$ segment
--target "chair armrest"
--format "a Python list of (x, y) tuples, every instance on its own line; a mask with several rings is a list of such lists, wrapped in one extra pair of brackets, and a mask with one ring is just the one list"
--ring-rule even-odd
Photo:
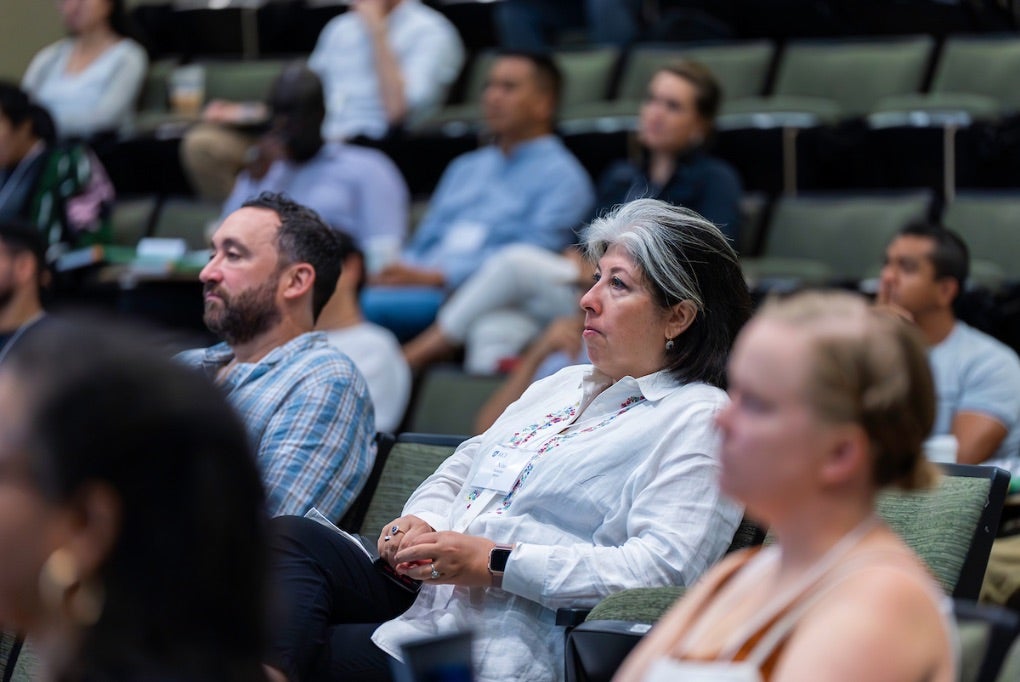
[(564, 627), (572, 628), (584, 622), (591, 610), (590, 608), (580, 608), (562, 607), (556, 610), (556, 625)]
[(627, 621), (609, 620), (591, 620), (580, 624), (571, 631), (567, 638), (565, 648), (565, 673), (567, 682), (608, 682), (627, 656), (640, 640), (651, 628), (651, 624)]

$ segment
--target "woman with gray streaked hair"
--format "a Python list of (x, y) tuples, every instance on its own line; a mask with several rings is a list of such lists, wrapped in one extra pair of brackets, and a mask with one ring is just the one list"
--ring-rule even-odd
[(724, 366), (730, 344), (750, 311), (750, 300), (735, 253), (717, 227), (697, 214), (655, 200), (639, 200), (595, 221), (585, 232), (585, 252), (596, 261), (594, 282), (580, 302), (585, 314), (583, 335), (592, 364), (569, 367), (532, 385), (487, 431), (465, 442), (411, 495), (400, 516), (379, 530), (378, 553), (397, 573), (423, 582), (416, 596), (391, 583), (357, 548), (332, 530), (306, 518), (282, 517), (274, 521), (275, 578), (282, 603), (297, 606), (279, 622), (270, 663), (292, 680), (385, 680), (402, 642), (461, 629), (475, 630), (476, 680), (562, 680), (564, 633), (555, 626), (555, 610), (560, 606), (590, 607), (609, 594), (632, 587), (690, 583), (724, 553), (742, 511), (719, 495), (714, 417), (726, 406)]
[(666, 344), (667, 368), (683, 381), (702, 381), (721, 387), (725, 387), (725, 366), (732, 341), (750, 313), (751, 304), (736, 252), (725, 242), (718, 242), (718, 228), (695, 212), (654, 199), (639, 199), (619, 207), (607, 216), (594, 220), (585, 232), (585, 246), (587, 259), (595, 263), (614, 244), (622, 246), (644, 274), (656, 302), (664, 308), (682, 302), (690, 304), (698, 313), (679, 341)]

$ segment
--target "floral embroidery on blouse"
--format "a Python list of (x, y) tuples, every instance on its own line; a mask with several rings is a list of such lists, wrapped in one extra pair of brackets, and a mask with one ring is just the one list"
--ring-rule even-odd
[[(555, 434), (539, 447), (518, 476), (511, 489), (503, 499), (499, 508), (494, 511), (500, 515), (510, 507), (515, 494), (523, 485), (534, 469), (534, 464), (550, 451), (564, 443), (582, 434), (594, 431), (610, 423), (633, 406), (646, 400), (641, 394), (629, 397), (621, 403), (618, 411), (595, 424), (573, 432)], [(530, 425), (513, 434), (508, 441), (517, 448), (526, 443), (539, 432), (550, 426), (572, 420), (576, 414), (578, 406), (574, 405), (543, 416), (543, 422)], [(466, 496), (468, 503), (466, 508), (470, 508), (473, 501), (477, 499), (482, 490), (473, 488)]]

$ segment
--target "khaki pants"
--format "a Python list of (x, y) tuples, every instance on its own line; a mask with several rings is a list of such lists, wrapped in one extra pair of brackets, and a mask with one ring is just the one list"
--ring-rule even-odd
[(244, 165), (247, 151), (254, 141), (255, 137), (222, 125), (210, 123), (199, 123), (188, 130), (181, 142), (180, 156), (183, 169), (194, 190), (205, 200), (223, 202), (232, 191), (237, 175)]
[(1020, 609), (1020, 495), (1014, 494), (1007, 498), (1004, 508), (999, 530), (1001, 535), (995, 539), (992, 547), (979, 600)]

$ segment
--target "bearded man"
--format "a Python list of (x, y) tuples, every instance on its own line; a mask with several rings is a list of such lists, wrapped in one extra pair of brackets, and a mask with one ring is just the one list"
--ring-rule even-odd
[(213, 234), (211, 259), (199, 274), (204, 286), (204, 322), (223, 342), (209, 348), (186, 351), (178, 355), (178, 360), (207, 372), (225, 392), (246, 423), (267, 490), (270, 515), (303, 514), (313, 507), (337, 522), (365, 484), (375, 458), (374, 413), (366, 382), (348, 357), (329, 344), (324, 333), (313, 331), (316, 319), (335, 289), (341, 268), (341, 244), (336, 234), (311, 210), (277, 194), (263, 193), (229, 215)]

